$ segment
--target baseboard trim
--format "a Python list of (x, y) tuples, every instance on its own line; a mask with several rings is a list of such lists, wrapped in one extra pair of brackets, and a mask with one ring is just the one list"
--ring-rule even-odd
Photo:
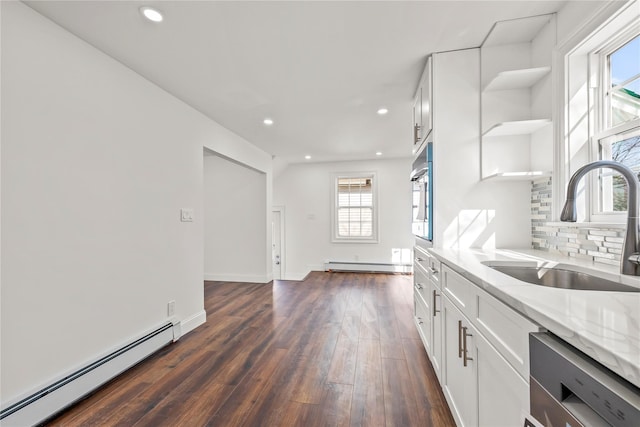
[(279, 280), (294, 281), (304, 281), (308, 276), (311, 272), (312, 271), (309, 271), (305, 273), (286, 273), (282, 279)]
[(256, 283), (269, 283), (272, 279), (267, 275), (245, 275), (223, 274), (212, 274), (204, 273), (204, 281), (214, 281), (233, 282)]
[(385, 263), (350, 262), (331, 261), (324, 264), (324, 271), (345, 272), (362, 272), (385, 273), (402, 273), (404, 274), (411, 273), (412, 269), (412, 265), (393, 264)]
[(168, 322), (153, 331), (130, 342), (89, 363), (83, 365), (56, 380), (49, 383), (20, 398), (12, 403), (7, 402), (0, 411), (0, 425), (7, 426), (18, 426), (37, 425), (74, 403), (89, 393), (170, 343), (174, 341), (174, 324)]
[(206, 310), (201, 310), (185, 320), (181, 321), (181, 332), (183, 336), (187, 334), (206, 322)]

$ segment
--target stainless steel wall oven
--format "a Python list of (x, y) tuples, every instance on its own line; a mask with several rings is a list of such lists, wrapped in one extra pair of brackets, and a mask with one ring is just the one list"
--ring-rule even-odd
[(413, 164), (413, 169), (410, 176), (412, 183), (413, 190), (412, 203), (412, 230), (413, 234), (428, 241), (433, 241), (433, 143), (431, 138), (432, 132), (430, 133), (422, 147)]

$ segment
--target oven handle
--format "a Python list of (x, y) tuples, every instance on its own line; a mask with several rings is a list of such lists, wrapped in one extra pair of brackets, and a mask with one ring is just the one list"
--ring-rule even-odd
[(428, 169), (428, 168), (425, 164), (425, 166), (418, 169), (412, 171), (410, 176), (410, 180), (412, 181), (416, 181), (426, 173)]

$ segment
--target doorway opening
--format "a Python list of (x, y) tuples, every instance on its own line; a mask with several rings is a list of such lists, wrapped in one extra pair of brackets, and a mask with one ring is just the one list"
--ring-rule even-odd
[(284, 230), (285, 218), (285, 210), (284, 206), (274, 206), (272, 210), (272, 262), (273, 280), (282, 280), (286, 278), (285, 261), (285, 234)]

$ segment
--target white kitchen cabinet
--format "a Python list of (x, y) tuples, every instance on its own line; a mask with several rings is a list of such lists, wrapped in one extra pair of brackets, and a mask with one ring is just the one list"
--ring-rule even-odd
[[(414, 265), (414, 319), (424, 346), (428, 354), (431, 352), (432, 332), (432, 319), (430, 313), (430, 306), (428, 296), (430, 289), (430, 283), (421, 267), (417, 265)], [(425, 300), (425, 294), (427, 297)]]
[(442, 345), (443, 341), (442, 334), (442, 295), (440, 285), (440, 273), (441, 263), (434, 257), (419, 247), (415, 247), (414, 272), (414, 293), (415, 321), (419, 331), (426, 350), (436, 374), (440, 378), (442, 370)]
[(471, 427), (477, 425), (477, 407), (478, 403), (477, 394), (476, 366), (472, 359), (474, 352), (472, 348), (473, 343), (467, 335), (467, 344), (469, 351), (467, 355), (466, 367), (463, 352), (463, 327), (470, 328), (465, 331), (473, 336), (475, 331), (459, 310), (448, 298), (444, 298), (443, 305), (444, 342), (443, 353), (443, 372), (441, 382), (442, 388), (458, 427)]
[(413, 139), (414, 153), (416, 153), (422, 141), (421, 134), (422, 136), (422, 94), (421, 87), (418, 87), (414, 100), (413, 109), (413, 117), (412, 121), (413, 125)]
[(528, 379), (529, 371), (528, 333), (540, 331), (538, 326), (513, 310), (443, 263), (441, 269), (441, 285), (444, 296), (458, 308), (466, 317), (472, 321), (474, 327), (480, 331), (484, 337), (514, 368), (523, 378)]
[(497, 22), (480, 49), (481, 60), (482, 158), (482, 175), (483, 179), (508, 180), (530, 180), (551, 174), (553, 154), (553, 136), (551, 122), (551, 57), (549, 53), (555, 45), (555, 15), (541, 15), (532, 17)]
[(438, 378), (441, 378), (442, 372), (443, 321), (442, 294), (440, 283), (440, 277), (441, 263), (433, 256), (429, 262), (430, 274), (430, 288), (432, 333), (430, 359), (435, 372)]
[(433, 122), (432, 113), (433, 107), (432, 98), (432, 57), (428, 56), (422, 75), (415, 93), (414, 99), (413, 116), (414, 153), (418, 151), (420, 147), (433, 128)]
[(478, 426), (485, 427), (507, 427), (523, 425), (523, 414), (529, 414), (529, 384), (518, 373), (479, 332), (472, 340), (474, 345), (474, 360), (476, 364), (478, 413)]
[(529, 384), (487, 340), (449, 299), (444, 298), (445, 352), (444, 371), (441, 381), (444, 392), (458, 426), (504, 427), (519, 426), (523, 424), (523, 415), (529, 412)]
[(422, 74), (420, 86), (421, 92), (421, 123), (423, 131), (422, 136), (423, 140), (431, 131), (433, 126), (432, 125), (432, 57), (428, 55), (426, 64)]
[[(539, 331), (539, 327), (482, 289), (459, 273), (429, 253), (429, 257), (419, 257), (427, 264), (429, 272), (419, 265), (419, 280), (428, 280), (431, 287), (431, 335), (428, 352), (458, 427), (476, 426), (499, 427), (518, 426), (523, 424), (523, 415), (529, 412), (529, 368), (528, 333)], [(423, 304), (420, 312), (423, 316), (428, 304)], [(424, 294), (420, 294), (420, 299), (424, 299)], [(437, 276), (430, 270), (437, 271)]]

